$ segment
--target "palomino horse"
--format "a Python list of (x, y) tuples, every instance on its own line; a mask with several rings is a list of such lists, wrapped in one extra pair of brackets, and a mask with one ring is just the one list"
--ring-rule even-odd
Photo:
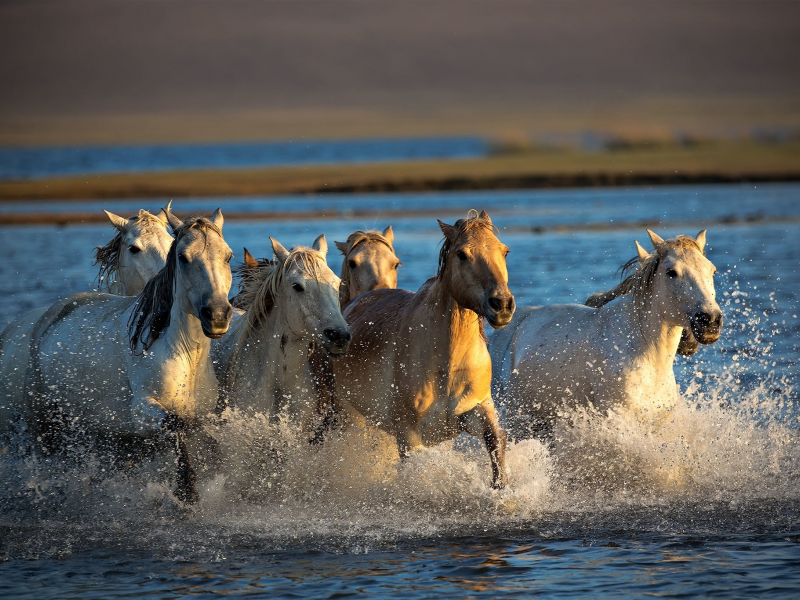
[(138, 295), (144, 287), (165, 265), (168, 252), (173, 240), (167, 229), (167, 217), (155, 216), (144, 210), (140, 210), (137, 216), (127, 219), (104, 210), (109, 219), (117, 230), (117, 234), (108, 244), (95, 248), (95, 263), (100, 265), (98, 277), (100, 290), (111, 294), (127, 296)]
[(609, 298), (618, 298), (595, 309), (578, 304), (530, 307), (519, 313), (510, 326), (493, 337), (492, 353), (495, 390), (506, 388), (499, 394), (513, 435), (525, 437), (550, 428), (561, 408), (593, 407), (603, 412), (618, 405), (644, 413), (673, 406), (679, 396), (672, 365), (683, 329), (690, 329), (697, 341), (708, 345), (718, 339), (722, 325), (722, 314), (716, 301), (713, 279), (716, 268), (703, 254), (707, 232), (701, 231), (697, 237), (680, 236), (666, 241), (648, 229), (655, 252), (649, 255), (636, 241), (638, 255), (624, 266), (625, 271), (638, 264), (638, 269), (618, 286), (605, 294)]
[[(146, 283), (165, 266), (168, 252), (173, 240), (166, 227), (166, 217), (157, 217), (144, 210), (140, 210), (137, 216), (127, 219), (104, 211), (118, 232), (109, 243), (95, 250), (95, 264), (100, 264), (99, 281), (101, 289), (113, 294), (132, 296), (140, 293)], [(0, 335), (0, 432), (13, 419), (15, 414), (23, 412), (23, 405), (21, 393), (28, 361), (31, 333), (36, 323), (49, 307), (45, 306), (31, 310), (11, 322)]]
[(439, 222), (445, 237), (440, 255), (437, 275), (426, 282), (416, 294), (408, 291), (381, 289), (363, 294), (350, 303), (343, 313), (353, 331), (353, 342), (348, 353), (334, 361), (337, 403), (348, 404), (365, 416), (368, 422), (395, 436), (401, 457), (407, 456), (410, 450), (421, 445), (432, 445), (456, 437), (462, 430), (483, 437), (492, 463), (492, 486), (498, 488), (505, 486), (505, 434), (499, 424), (490, 392), (491, 362), (485, 343), (484, 318), (495, 328), (503, 327), (510, 321), (514, 311), (514, 299), (508, 288), (505, 257), (509, 249), (497, 239), (490, 217), (485, 212), (473, 213), (451, 225)]
[(192, 218), (182, 222), (167, 211), (167, 219), (175, 234), (165, 266), (136, 297), (121, 297), (102, 294), (74, 294), (53, 305), (37, 323), (32, 334), (30, 358), (24, 390), (28, 397), (28, 424), (46, 449), (58, 449), (64, 431), (73, 428), (99, 437), (120, 440), (164, 435), (175, 444), (178, 456), (178, 497), (185, 502), (196, 502), (195, 475), (189, 463), (184, 432), (214, 410), (218, 392), (210, 357), (210, 338), (219, 338), (227, 331), (233, 310), (227, 298), (231, 283), (230, 261), (232, 253), (222, 236), (223, 217), (218, 209), (211, 219)]
[(342, 309), (352, 300), (363, 293), (377, 289), (395, 289), (397, 285), (397, 270), (401, 263), (395, 253), (393, 246), (393, 231), (390, 224), (383, 232), (358, 230), (349, 235), (346, 242), (334, 242), (343, 255), (341, 274), (341, 285), (339, 294), (340, 304)]
[(214, 362), (219, 379), (223, 407), (226, 400), (231, 406), (258, 413), (273, 414), (285, 409), (294, 421), (300, 421), (307, 430), (316, 412), (317, 402), (308, 362), (309, 353), (318, 345), (331, 354), (340, 354), (347, 351), (352, 336), (338, 306), (339, 280), (326, 264), (327, 244), (322, 234), (314, 242), (311, 248), (297, 247), (288, 252), (278, 241), (270, 238), (277, 261), (246, 262), (240, 292), (237, 296), (237, 306), (244, 311), (225, 337), (214, 345)]

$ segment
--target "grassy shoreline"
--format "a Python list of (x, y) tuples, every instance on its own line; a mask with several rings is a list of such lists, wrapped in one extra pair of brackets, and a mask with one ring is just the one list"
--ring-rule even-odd
[(0, 182), (0, 201), (66, 200), (292, 195), (299, 194), (543, 188), (641, 185), (785, 181), (800, 181), (800, 141), (779, 144), (748, 141), (737, 143), (704, 143), (690, 146), (668, 145), (592, 153), (571, 151), (530, 151), (470, 160), (413, 161), (389, 163), (320, 165), (262, 169), (229, 169), (98, 175)]

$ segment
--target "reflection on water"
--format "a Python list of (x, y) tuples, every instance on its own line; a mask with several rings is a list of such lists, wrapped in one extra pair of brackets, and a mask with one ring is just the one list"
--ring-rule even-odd
[[(296, 443), (292, 424), (239, 415), (208, 433), (218, 439), (224, 459), (202, 471), (201, 504), (191, 511), (178, 506), (171, 493), (169, 457), (155, 456), (132, 465), (116, 465), (101, 456), (70, 464), (24, 453), (25, 434), (11, 440), (0, 462), (0, 555), (12, 560), (0, 566), (0, 594), (71, 597), (160, 594), (193, 595), (260, 593), (273, 595), (402, 594), (415, 597), (546, 593), (585, 596), (604, 592), (749, 596), (766, 593), (791, 596), (800, 584), (800, 434), (797, 393), (800, 266), (800, 186), (773, 186), (761, 192), (718, 187), (618, 192), (615, 214), (614, 194), (605, 189), (592, 201), (590, 192), (506, 196), (448, 195), (452, 206), (500, 209), (495, 220), (512, 252), (509, 258), (510, 285), (520, 304), (581, 301), (591, 293), (614, 285), (614, 270), (634, 254), (633, 239), (646, 240), (643, 229), (532, 232), (528, 226), (547, 214), (548, 223), (567, 222), (588, 205), (609, 222), (664, 218), (691, 223), (658, 230), (663, 236), (695, 232), (709, 215), (749, 215), (755, 205), (788, 217), (783, 222), (709, 223), (708, 254), (719, 270), (716, 286), (727, 324), (721, 340), (676, 366), (685, 399), (659, 427), (644, 424), (621, 411), (587, 420), (576, 419), (551, 448), (532, 440), (509, 448), (510, 490), (490, 491), (488, 458), (473, 441), (462, 439), (418, 452), (400, 465), (392, 439), (377, 430), (351, 430), (317, 449)], [(44, 227), (2, 228), (3, 320), (68, 291), (87, 290), (94, 274), (87, 258), (91, 247), (105, 241), (111, 227)], [(242, 245), (258, 255), (266, 254), (269, 234), (286, 244), (306, 243), (321, 232), (341, 241), (353, 228), (383, 227), (390, 222), (339, 220), (226, 223), (225, 236), (238, 255)], [(440, 232), (430, 216), (391, 220), (402, 262), (400, 286), (413, 289), (434, 272)]]

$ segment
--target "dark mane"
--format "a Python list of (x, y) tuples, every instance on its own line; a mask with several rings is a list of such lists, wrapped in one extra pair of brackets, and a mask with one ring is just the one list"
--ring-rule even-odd
[(252, 267), (244, 263), (232, 270), (232, 276), (240, 278), (237, 284), (238, 290), (230, 302), (234, 308), (245, 310), (248, 307), (245, 305), (246, 297), (243, 293), (244, 289), (255, 281), (263, 280), (266, 275), (265, 271), (273, 268), (278, 262), (265, 258), (258, 258), (256, 267)]
[(210, 230), (222, 236), (221, 230), (205, 217), (190, 217), (174, 232), (175, 237), (169, 251), (165, 267), (147, 283), (142, 291), (137, 297), (128, 324), (129, 341), (131, 352), (135, 355), (140, 342), (143, 350), (147, 351), (169, 325), (171, 308), (174, 300), (177, 263), (177, 245), (184, 235), (193, 229)]
[[(497, 228), (493, 225), (489, 219), (482, 218), (475, 209), (471, 209), (466, 218), (460, 219), (453, 225), (455, 232), (453, 239), (456, 240), (472, 229), (480, 227), (486, 228), (494, 234), (498, 232)], [(453, 242), (445, 235), (439, 256), (437, 273), (436, 278), (441, 280), (445, 273), (448, 258), (453, 246)]]
[(349, 291), (350, 275), (350, 270), (348, 260), (350, 252), (360, 244), (367, 242), (372, 242), (381, 243), (388, 247), (392, 254), (396, 255), (392, 245), (381, 232), (372, 230), (365, 231), (357, 230), (348, 236), (346, 241), (347, 251), (341, 253), (344, 255), (340, 277), (341, 281), (339, 292), (339, 303), (342, 308), (351, 300)]

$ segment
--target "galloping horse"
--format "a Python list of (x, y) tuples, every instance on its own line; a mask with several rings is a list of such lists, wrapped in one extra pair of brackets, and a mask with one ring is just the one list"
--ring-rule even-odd
[(232, 254), (222, 235), (223, 217), (218, 209), (210, 220), (198, 217), (182, 222), (169, 212), (165, 212), (175, 236), (164, 267), (135, 298), (98, 294), (76, 294), (52, 305), (32, 331), (30, 357), (24, 388), (28, 401), (28, 424), (46, 449), (58, 449), (64, 431), (74, 427), (90, 434), (118, 440), (164, 435), (174, 443), (178, 456), (178, 488), (176, 494), (183, 501), (196, 502), (195, 475), (189, 463), (184, 432), (214, 410), (218, 392), (210, 357), (210, 338), (219, 338), (227, 331), (233, 310), (227, 298), (231, 283), (230, 261)]
[(395, 436), (400, 456), (405, 458), (414, 447), (437, 444), (464, 431), (483, 437), (492, 463), (492, 486), (499, 489), (505, 485), (505, 434), (499, 424), (490, 392), (491, 364), (483, 328), (485, 318), (493, 328), (503, 327), (510, 321), (514, 311), (514, 299), (508, 288), (505, 257), (509, 249), (497, 239), (489, 214), (473, 212), (452, 226), (438, 221), (444, 236), (437, 275), (426, 282), (417, 292), (383, 289), (362, 294), (348, 305), (343, 314), (354, 332), (350, 352), (334, 361), (336, 381), (336, 402), (354, 407), (372, 424)]
[(245, 262), (245, 273), (236, 305), (244, 311), (225, 337), (214, 345), (213, 350), (223, 404), (227, 401), (234, 407), (260, 413), (273, 414), (285, 408), (295, 421), (300, 421), (307, 430), (316, 412), (317, 400), (308, 361), (309, 354), (319, 344), (325, 353), (340, 354), (347, 351), (352, 334), (338, 307), (339, 279), (326, 264), (327, 244), (323, 234), (314, 241), (312, 248), (298, 247), (289, 252), (277, 241), (270, 238), (277, 261)]
[[(113, 239), (104, 246), (95, 249), (95, 264), (101, 264), (98, 278), (101, 289), (113, 294), (128, 296), (139, 294), (146, 283), (164, 267), (173, 238), (166, 229), (166, 217), (157, 217), (144, 210), (140, 210), (137, 216), (126, 219), (104, 210), (117, 231)], [(49, 307), (44, 306), (31, 310), (11, 322), (0, 335), (0, 431), (4, 430), (17, 413), (24, 412), (21, 390), (24, 384), (30, 346), (30, 335), (36, 323)]]
[(341, 274), (341, 285), (339, 294), (340, 304), (342, 309), (353, 299), (366, 292), (378, 289), (395, 289), (397, 285), (397, 270), (401, 263), (395, 253), (393, 246), (393, 231), (390, 224), (383, 232), (358, 230), (349, 235), (346, 242), (334, 242), (343, 255)]
[(621, 405), (642, 413), (672, 407), (678, 399), (678, 391), (673, 370), (673, 363), (683, 329), (689, 329), (698, 342), (709, 345), (718, 339), (722, 325), (722, 314), (716, 301), (713, 279), (716, 268), (704, 255), (706, 231), (701, 231), (697, 237), (681, 236), (666, 241), (647, 229), (655, 252), (648, 254), (636, 241), (637, 257), (625, 264), (623, 273), (638, 266), (622, 283), (605, 294), (606, 302), (597, 309), (578, 304), (529, 307), (520, 312), (508, 328), (494, 336), (492, 347), (494, 390), (502, 390), (499, 395), (514, 435), (527, 437), (551, 426), (562, 407), (591, 406), (602, 411)]

